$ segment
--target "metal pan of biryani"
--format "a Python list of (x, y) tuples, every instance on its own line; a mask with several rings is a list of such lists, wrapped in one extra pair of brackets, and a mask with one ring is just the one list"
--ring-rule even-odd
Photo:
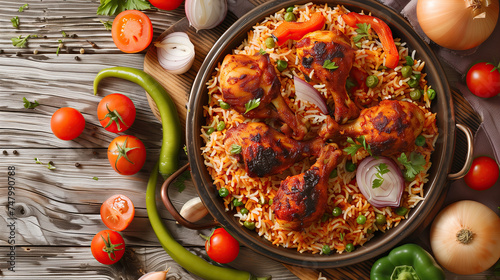
[[(215, 44), (203, 63), (193, 84), (188, 106), (187, 125), (187, 147), (192, 176), (199, 195), (212, 216), (243, 244), (262, 254), (285, 263), (310, 267), (336, 267), (358, 263), (384, 253), (427, 224), (441, 204), (449, 181), (462, 177), (470, 165), (472, 135), (469, 129), (455, 122), (451, 93), (444, 73), (435, 55), (400, 15), (375, 1), (273, 1), (257, 7), (233, 24)], [(468, 158), (463, 169), (458, 173), (450, 174), (457, 128), (465, 132), (469, 142)]]

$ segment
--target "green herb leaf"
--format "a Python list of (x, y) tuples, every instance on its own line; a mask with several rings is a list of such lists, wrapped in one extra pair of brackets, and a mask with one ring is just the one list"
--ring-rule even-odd
[(245, 114), (252, 110), (256, 108), (260, 105), (260, 98), (256, 98), (258, 99), (253, 99), (249, 101), (245, 104), (245, 108), (246, 108)]
[(97, 15), (104, 15), (111, 16), (116, 15), (125, 10), (145, 10), (151, 8), (150, 4), (144, 0), (100, 0), (100, 5), (97, 10)]
[(29, 109), (33, 109), (38, 106), (40, 105), (36, 100), (33, 102), (28, 101), (24, 96), (23, 98), (24, 108)]
[(347, 152), (349, 155), (354, 156), (358, 150), (362, 147), (371, 155), (372, 155), (371, 148), (366, 142), (365, 137), (362, 135), (355, 139), (361, 144), (356, 143), (352, 138), (348, 137), (347, 140), (347, 141), (350, 145), (350, 146), (343, 149), (343, 151)]
[(331, 70), (335, 70), (336, 69), (340, 67), (334, 64), (336, 63), (330, 60), (325, 60), (323, 66), (323, 68)]
[(29, 7), (29, 5), (27, 4), (22, 5), (21, 7), (19, 7), (18, 11), (21, 12), (25, 11), (23, 10)]
[(424, 166), (426, 163), (425, 159), (423, 155), (415, 152), (411, 152), (409, 160), (405, 153), (403, 153), (397, 158), (400, 163), (405, 166), (406, 170), (406, 174), (408, 178), (413, 178), (422, 171), (424, 170)]
[(52, 161), (50, 161), (46, 164), (45, 164), (37, 158), (34, 158), (36, 164), (46, 165), (46, 166), (49, 170), (53, 170), (57, 168), (53, 165)]
[(184, 144), (183, 149), (186, 155), (188, 155), (187, 148), (186, 144), (185, 146)]
[(104, 25), (105, 29), (109, 31), (110, 30), (112, 29), (112, 21), (106, 21), (100, 20), (100, 22)]
[(20, 17), (16, 16), (15, 17), (11, 19), (12, 26), (15, 28), (19, 28), (19, 18)]
[(340, 233), (339, 236), (339, 240), (342, 241), (343, 241), (344, 237), (345, 237), (345, 233)]
[(375, 167), (377, 168), (378, 173), (376, 173), (376, 175), (377, 179), (374, 180), (372, 186), (372, 188), (377, 188), (381, 186), (384, 181), (383, 175), (391, 171), (387, 168), (387, 164), (383, 163), (382, 163)]
[(62, 35), (62, 37), (68, 37), (66, 33), (64, 32), (66, 31), (61, 31)]
[(240, 154), (242, 151), (242, 146), (234, 144), (231, 147), (230, 153), (233, 154)]
[(20, 37), (22, 36), (20, 35), (17, 37), (11, 38), (12, 43), (14, 47), (22, 48), (26, 48), (27, 47), (28, 39), (32, 37), (37, 37), (34, 35), (28, 35), (24, 38)]
[(260, 54), (263, 55), (267, 54), (267, 52), (261, 48), (259, 51)]
[(58, 40), (58, 47), (56, 51), (56, 54), (58, 57), (60, 49), (64, 46), (63, 43), (63, 41), (62, 40)]
[(93, 180), (97, 181), (100, 179), (96, 176), (92, 177)]
[(366, 23), (360, 23), (355, 25), (358, 27), (355, 32), (359, 33), (353, 39), (353, 40), (355, 43), (360, 41), (363, 38), (369, 35), (369, 33), (368, 32), (371, 27), (371, 25)]
[(191, 178), (190, 172), (189, 170), (185, 170), (173, 183), (173, 186), (177, 188), (178, 192), (181, 193), (186, 188), (185, 181)]

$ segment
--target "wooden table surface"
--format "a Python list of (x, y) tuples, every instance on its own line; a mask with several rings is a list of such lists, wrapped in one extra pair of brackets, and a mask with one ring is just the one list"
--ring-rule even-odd
[[(0, 137), (0, 171), (2, 184), (0, 190), (0, 279), (63, 279), (137, 279), (146, 272), (161, 270), (171, 266), (172, 279), (198, 279), (176, 264), (161, 247), (148, 221), (145, 204), (146, 182), (161, 146), (161, 126), (150, 110), (144, 90), (140, 87), (124, 80), (108, 79), (102, 82), (100, 95), (94, 97), (92, 87), (94, 77), (101, 69), (114, 66), (127, 66), (142, 69), (146, 52), (125, 55), (115, 47), (110, 34), (100, 20), (113, 20), (109, 17), (95, 15), (100, 0), (29, 0), (20, 2), (15, 0), (0, 0)], [(125, 93), (133, 100), (137, 108), (136, 122), (127, 133), (139, 137), (146, 145), (148, 158), (144, 167), (137, 175), (121, 176), (110, 167), (106, 153), (107, 147), (116, 134), (105, 131), (100, 125), (96, 115), (97, 104), (103, 96), (115, 92)], [(100, 204), (108, 197), (119, 192), (133, 199), (136, 209), (135, 219), (123, 233), (127, 246), (125, 260), (111, 266), (100, 265), (93, 257), (90, 250), (91, 239), (98, 232), (106, 228), (99, 217)], [(272, 275), (275, 280), (298, 279), (295, 275), (278, 262), (257, 254), (248, 248), (242, 247), (238, 258), (228, 266), (245, 270), (259, 276)], [(82, 135), (71, 141), (61, 141), (53, 135), (50, 128), (50, 117), (60, 107), (74, 107), (83, 113), (87, 124)], [(192, 252), (205, 258), (204, 241), (198, 233), (208, 234), (209, 230), (195, 231), (178, 226), (164, 208), (160, 207), (162, 217), (175, 238)], [(146, 10), (153, 23), (155, 38), (185, 15), (182, 7), (173, 11)], [(197, 193), (189, 183), (185, 191), (173, 195), (175, 204), (179, 206)], [(10, 38), (35, 34), (39, 37), (28, 40), (28, 48), (15, 48)], [(351, 269), (358, 279), (368, 279), (369, 263), (361, 266), (361, 270)], [(34, 109), (24, 109), (22, 97), (41, 103)], [(56, 169), (51, 170), (35, 163), (35, 157), (44, 162), (52, 161)], [(19, 16), (19, 29), (13, 27), (9, 19)], [(14, 181), (15, 191), (8, 193), (8, 181)], [(17, 10), (26, 2), (29, 6), (22, 13)], [(15, 169), (15, 175), (8, 178), (8, 169)], [(60, 39), (65, 46), (56, 54)], [(345, 274), (339, 273), (338, 279), (347, 279)], [(11, 241), (15, 242), (14, 250), (10, 249)], [(320, 275), (311, 275), (316, 279)]]

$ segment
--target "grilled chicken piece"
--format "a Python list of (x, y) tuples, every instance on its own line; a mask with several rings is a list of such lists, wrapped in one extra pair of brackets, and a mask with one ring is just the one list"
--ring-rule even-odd
[[(311, 77), (313, 81), (324, 83), (332, 96), (335, 105), (334, 112), (335, 121), (339, 123), (345, 123), (347, 120), (355, 118), (359, 115), (359, 110), (354, 103), (349, 97), (345, 88), (347, 79), (355, 58), (355, 52), (350, 43), (349, 39), (341, 32), (336, 29), (329, 31), (315, 31), (307, 34), (296, 44), (297, 50), (297, 54), (300, 60), (300, 69), (306, 76), (310, 76), (312, 71), (313, 73)], [(336, 69), (328, 69), (324, 67), (326, 60), (335, 63)]]
[(342, 151), (338, 149), (337, 144), (329, 144), (324, 146), (318, 159), (314, 165), (304, 173), (288, 177), (282, 182), (274, 199), (271, 207), (274, 212), (277, 221), (285, 227), (294, 230), (300, 230), (310, 225), (322, 217), (325, 212), (328, 198), (328, 181), (330, 174), (342, 160)]
[[(281, 84), (274, 67), (271, 62), (268, 54), (257, 54), (252, 56), (240, 54), (238, 55), (227, 55), (222, 62), (219, 80), (222, 91), (222, 97), (224, 101), (231, 105), (231, 107), (248, 118), (254, 118), (263, 119), (270, 118), (279, 119), (286, 124), (282, 130), (291, 133), (294, 139), (301, 140), (307, 132), (306, 126), (293, 113), (280, 93), (281, 88)], [(247, 112), (246, 104), (253, 100), (261, 99), (258, 107)]]
[[(339, 130), (333, 131), (329, 136), (321, 135), (325, 138), (345, 138), (347, 137), (356, 138), (363, 135), (367, 144), (369, 144), (373, 155), (386, 155), (384, 156), (398, 155), (404, 152), (413, 150), (415, 147), (415, 138), (422, 132), (425, 119), (424, 112), (416, 105), (410, 102), (393, 100), (384, 100), (379, 103), (379, 105), (362, 110), (360, 116), (354, 121), (350, 123), (337, 126)], [(320, 134), (324, 134), (323, 130)]]
[(226, 133), (225, 142), (225, 148), (228, 153), (233, 149), (233, 145), (237, 145), (241, 147), (241, 153), (233, 155), (238, 157), (239, 161), (243, 161), (248, 175), (252, 177), (262, 177), (280, 173), (305, 157), (319, 154), (324, 143), (322, 139), (318, 138), (308, 141), (297, 141), (281, 133), (264, 123), (258, 122), (253, 122), (249, 123), (243, 123), (229, 129)]

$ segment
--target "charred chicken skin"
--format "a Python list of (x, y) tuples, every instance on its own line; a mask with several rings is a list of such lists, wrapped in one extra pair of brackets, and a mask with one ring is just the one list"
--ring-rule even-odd
[(333, 99), (334, 103), (334, 118), (337, 123), (345, 123), (347, 120), (355, 118), (359, 115), (359, 110), (355, 104), (349, 97), (345, 88), (346, 82), (353, 64), (355, 56), (355, 52), (348, 38), (338, 30), (335, 29), (331, 31), (317, 31), (309, 33), (302, 38), (296, 45), (300, 64), (299, 68), (307, 77), (311, 76), (313, 81), (325, 84)]
[(367, 144), (369, 144), (373, 155), (384, 155), (386, 156), (397, 155), (403, 152), (410, 151), (415, 148), (415, 138), (422, 132), (424, 124), (425, 118), (423, 110), (416, 105), (410, 102), (393, 100), (384, 100), (379, 103), (379, 105), (362, 110), (360, 116), (354, 121), (350, 123), (337, 126), (338, 130), (327, 136), (326, 138), (345, 138), (347, 137), (356, 138), (363, 135)]
[[(285, 123), (282, 130), (291, 134), (294, 139), (301, 140), (307, 132), (307, 128), (295, 115), (289, 107), (280, 92), (281, 88), (281, 84), (274, 67), (271, 62), (268, 54), (257, 54), (252, 56), (248, 55), (239, 54), (237, 55), (228, 55), (224, 58), (221, 68), (219, 77), (223, 100), (232, 106), (231, 107), (248, 118), (254, 118), (263, 119), (270, 118), (279, 119)], [(248, 111), (245, 105), (252, 101), (259, 99), (260, 103), (257, 108)]]
[(288, 177), (282, 181), (271, 207), (274, 212), (277, 221), (285, 227), (294, 230), (300, 230), (310, 225), (322, 217), (326, 209), (328, 197), (328, 180), (330, 174), (342, 160), (342, 151), (338, 149), (337, 144), (328, 144), (322, 148), (321, 154), (314, 165), (309, 169), (303, 173)]
[(233, 149), (233, 145), (237, 145), (241, 147), (241, 153), (232, 155), (238, 157), (238, 161), (243, 161), (248, 175), (252, 177), (262, 177), (277, 174), (287, 169), (295, 163), (310, 155), (319, 155), (324, 142), (319, 138), (309, 141), (297, 141), (279, 132), (265, 123), (257, 122), (242, 123), (235, 127), (230, 128), (227, 132), (224, 142), (225, 148), (228, 153)]

